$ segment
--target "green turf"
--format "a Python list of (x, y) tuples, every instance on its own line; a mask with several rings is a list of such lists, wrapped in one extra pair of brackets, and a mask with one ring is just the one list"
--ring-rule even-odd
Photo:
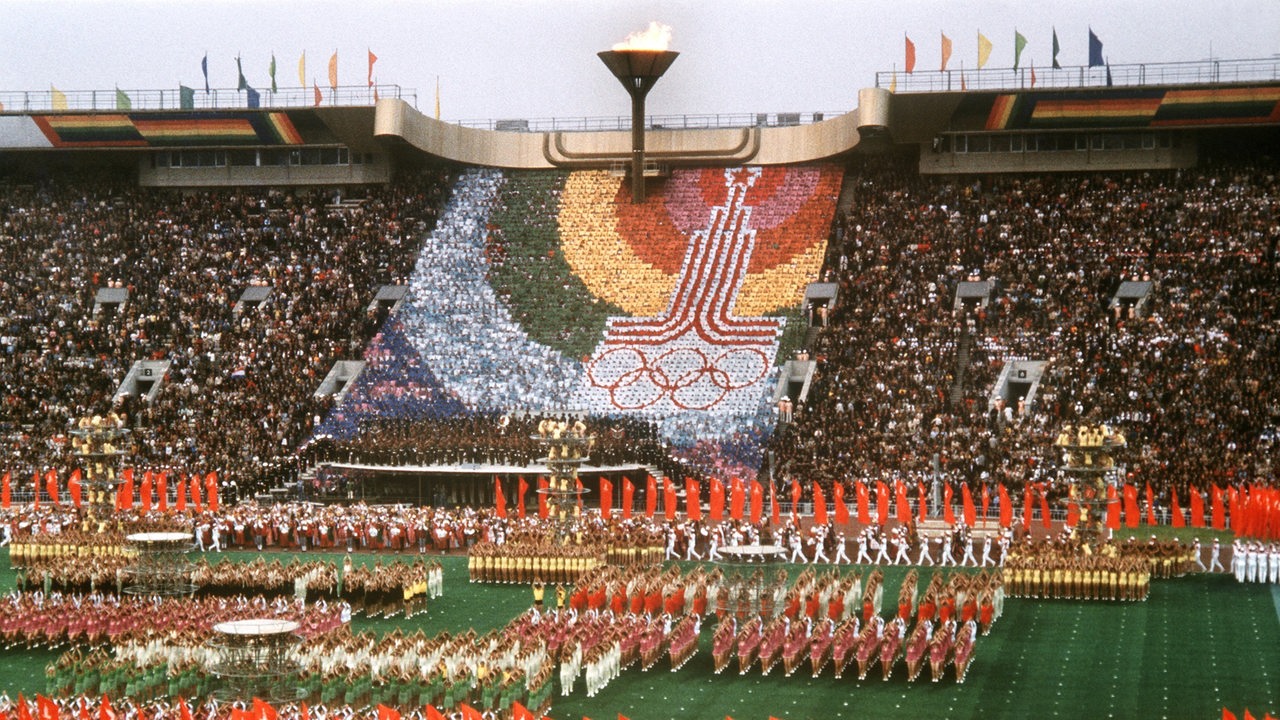
[[(917, 683), (907, 683), (900, 667), (891, 681), (854, 679), (812, 678), (802, 671), (786, 679), (778, 668), (765, 678), (757, 670), (741, 677), (732, 666), (723, 676), (711, 674), (710, 623), (704, 628), (701, 652), (675, 674), (661, 664), (652, 672), (626, 671), (594, 698), (587, 698), (580, 683), (571, 697), (555, 696), (552, 717), (612, 719), (620, 713), (634, 720), (669, 718), (822, 718), (839, 717), (896, 718), (1220, 718), (1223, 706), (1240, 714), (1246, 706), (1258, 717), (1280, 711), (1280, 597), (1266, 585), (1241, 585), (1222, 575), (1155, 582), (1147, 602), (1129, 604), (1011, 600), (990, 636), (980, 638), (966, 683), (929, 683), (927, 668)], [(384, 632), (394, 627), (428, 632), (497, 628), (531, 603), (528, 587), (468, 584), (465, 557), (446, 557), (445, 596), (414, 619), (372, 620), (356, 616), (352, 629)], [(0, 685), (13, 697), (43, 689), (43, 668), (55, 655), (47, 651), (8, 650), (0, 654)], [(903, 569), (886, 569), (886, 605), (901, 581)], [(0, 590), (12, 587), (12, 572), (0, 570)], [(222, 556), (246, 561), (257, 554), (228, 553)], [(355, 555), (357, 562), (371, 562), (372, 556)], [(397, 559), (383, 554), (383, 563)]]

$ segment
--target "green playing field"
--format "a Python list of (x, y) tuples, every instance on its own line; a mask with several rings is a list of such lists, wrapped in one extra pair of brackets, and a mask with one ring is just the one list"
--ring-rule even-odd
[[(555, 696), (551, 717), (648, 720), (666, 718), (815, 718), (848, 717), (885, 718), (1220, 718), (1224, 706), (1239, 714), (1247, 707), (1258, 717), (1280, 711), (1280, 589), (1265, 585), (1238, 584), (1229, 576), (1215, 575), (1154, 582), (1148, 601), (1131, 604), (1011, 599), (989, 636), (979, 638), (966, 682), (929, 682), (927, 669), (916, 683), (908, 683), (901, 669), (889, 682), (878, 679), (833, 679), (829, 669), (817, 680), (802, 671), (786, 679), (777, 667), (766, 677), (756, 670), (741, 677), (734, 668), (719, 676), (712, 674), (710, 655), (711, 622), (704, 626), (700, 653), (675, 674), (661, 664), (649, 672), (628, 669), (595, 697), (587, 699), (580, 682), (570, 697)], [(412, 620), (354, 618), (353, 631), (386, 632), (395, 627), (426, 632), (484, 630), (502, 625), (532, 602), (528, 587), (468, 584), (465, 557), (445, 557), (445, 595)], [(0, 652), (0, 687), (12, 697), (44, 691), (44, 666), (56, 656), (52, 650), (12, 648)], [(886, 568), (886, 595), (895, 593), (906, 568)], [(7, 566), (0, 574), (0, 589), (11, 590), (15, 578)], [(392, 562), (403, 557), (356, 555), (358, 562)], [(256, 554), (228, 553), (210, 558), (252, 559)], [(340, 557), (310, 554), (307, 559)]]

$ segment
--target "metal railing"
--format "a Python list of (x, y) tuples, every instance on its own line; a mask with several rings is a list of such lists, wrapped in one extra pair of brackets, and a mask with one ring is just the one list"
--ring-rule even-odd
[[(849, 111), (829, 112), (804, 112), (655, 115), (646, 116), (646, 128), (652, 130), (675, 129), (730, 129), (746, 127), (782, 127), (811, 124), (836, 117)], [(560, 118), (502, 119), (466, 119), (454, 122), (467, 128), (519, 132), (559, 132), (626, 131), (631, 129), (631, 119), (628, 115)]]
[(880, 71), (876, 73), (876, 88), (894, 89), (898, 93), (988, 90), (1028, 90), (1033, 88), (1032, 75), (1035, 89), (1063, 89), (1120, 86), (1138, 87), (1143, 86), (1188, 85), (1275, 81), (1280, 80), (1280, 56), (1266, 59), (1214, 60), (1162, 63), (1116, 64), (1108, 66), (1069, 66), (1058, 69), (1047, 67), (994, 68), (978, 70), (970, 69), (949, 69), (945, 71), (916, 71), (910, 74), (898, 71)]
[[(144, 110), (175, 110), (242, 109), (250, 107), (250, 95), (247, 91), (230, 88), (214, 88), (207, 92), (202, 88), (195, 88), (188, 107), (183, 106), (181, 89), (150, 90), (146, 89), (76, 90), (64, 91), (52, 89), (37, 91), (0, 91), (0, 111), (13, 113), (24, 112), (94, 111), (121, 112)], [(341, 106), (368, 106), (374, 104), (376, 98), (398, 98), (416, 106), (417, 99), (416, 90), (403, 88), (397, 85), (356, 86), (322, 87), (320, 107)], [(294, 108), (316, 106), (314, 88), (290, 87), (273, 92), (269, 90), (255, 90), (258, 96), (258, 108)]]

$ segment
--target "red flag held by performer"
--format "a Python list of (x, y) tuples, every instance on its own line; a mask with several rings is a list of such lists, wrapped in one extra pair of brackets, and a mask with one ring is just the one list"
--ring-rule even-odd
[(791, 486), (791, 515), (794, 523), (796, 519), (799, 511), (799, 507), (802, 495), (802, 488), (798, 480), (793, 479)]
[(47, 494), (51, 502), (56, 506), (60, 504), (58, 489), (57, 485), (58, 475), (56, 469), (49, 469), (45, 475), (45, 481)]
[(971, 492), (967, 483), (965, 481), (961, 486), (962, 512), (964, 522), (971, 528), (976, 525), (976, 510)]
[(647, 477), (646, 492), (646, 517), (651, 520), (654, 516), (656, 509), (658, 497), (657, 480), (652, 474)]
[(73, 505), (77, 508), (81, 507), (83, 498), (83, 491), (82, 470), (78, 468), (71, 472), (68, 482), (68, 494), (70, 495)]
[(526, 496), (529, 487), (527, 482), (523, 476), (518, 476), (517, 518), (522, 519), (526, 518)]
[(731, 519), (739, 521), (743, 519), (746, 502), (745, 496), (746, 490), (740, 478), (734, 476), (731, 481), (730, 492), (730, 515)]
[(828, 514), (826, 506), (825, 495), (819, 482), (815, 480), (812, 484), (812, 490), (814, 506), (813, 521), (814, 525), (828, 525)]
[(196, 513), (202, 512), (202, 501), (200, 485), (200, 479), (198, 474), (194, 474), (189, 477), (188, 488), (190, 495), (190, 503)]
[(494, 480), (495, 511), (498, 517), (507, 518), (507, 512), (506, 501), (500, 478), (495, 475)]
[(1024, 531), (1029, 532), (1031, 527), (1033, 512), (1033, 488), (1032, 484), (1028, 482), (1024, 488), (1024, 511), (1022, 521)]
[(632, 516), (633, 503), (635, 487), (628, 477), (623, 477), (622, 502), (622, 516), (624, 520), (629, 520)]
[(546, 519), (549, 515), (549, 509), (547, 499), (547, 493), (541, 491), (549, 490), (549, 480), (544, 477), (539, 477), (537, 481), (538, 491), (538, 515), (540, 519)]
[(168, 500), (167, 483), (168, 471), (164, 470), (159, 473), (157, 480), (157, 507), (160, 512), (168, 512)]
[(1152, 526), (1157, 525), (1154, 506), (1154, 496), (1150, 482), (1147, 482), (1145, 487), (1146, 513), (1146, 521), (1147, 525)]
[(219, 496), (218, 475), (214, 470), (205, 475), (205, 497), (208, 508), (211, 512), (216, 513), (219, 511)]
[(1177, 528), (1182, 528), (1186, 526), (1185, 518), (1182, 512), (1178, 499), (1177, 490), (1171, 490), (1171, 526)]
[(1138, 527), (1140, 520), (1140, 512), (1138, 502), (1138, 492), (1136, 486), (1126, 482), (1123, 488), (1125, 526), (1130, 529)]
[(135, 480), (133, 468), (126, 468), (123, 472), (123, 476), (124, 482), (121, 487), (122, 495), (122, 510), (131, 510), (134, 508), (135, 496)]
[(673, 521), (676, 517), (678, 501), (675, 487), (669, 477), (663, 476), (664, 505), (664, 516), (667, 521)]
[(759, 524), (763, 515), (763, 489), (758, 481), (752, 479), (750, 487), (749, 519), (752, 524)]
[(1045, 483), (1037, 483), (1036, 490), (1039, 496), (1041, 512), (1041, 522), (1044, 529), (1051, 529), (1051, 519), (1047, 496)]
[(602, 477), (599, 482), (599, 490), (600, 494), (599, 505), (602, 518), (606, 520), (612, 519), (613, 483), (606, 478)]
[(836, 524), (844, 526), (849, 524), (849, 514), (847, 505), (844, 499), (844, 483), (841, 481), (836, 481), (833, 488), (834, 502), (834, 517)]
[(10, 509), (11, 505), (11, 471), (6, 471), (3, 476), (2, 481), (0, 481), (0, 508), (6, 509)]
[(999, 511), (1000, 517), (999, 519), (1001, 527), (1006, 529), (1011, 527), (1013, 511), (1012, 503), (1006, 487), (1003, 483), (998, 486), (998, 497), (1000, 506)]
[(948, 525), (956, 525), (956, 520), (953, 508), (953, 492), (949, 482), (944, 482), (944, 489), (943, 518)]
[(1116, 488), (1114, 485), (1108, 485), (1107, 490), (1107, 514), (1106, 527), (1112, 531), (1120, 529), (1121, 523), (1121, 510)]
[(890, 497), (888, 487), (884, 481), (878, 479), (876, 486), (877, 520), (882, 527), (887, 523), (889, 514), (889, 503)]
[(686, 477), (686, 514), (688, 518), (693, 521), (700, 521), (702, 517), (700, 501), (700, 489), (699, 484), (695, 479)]
[(711, 521), (718, 522), (723, 521), (724, 499), (724, 484), (717, 478), (713, 477), (710, 481), (709, 492), (709, 517)]
[(869, 508), (869, 489), (865, 482), (859, 481), (855, 483), (856, 493), (857, 517), (859, 523), (864, 526), (871, 524)]
[(896, 480), (895, 485), (896, 513), (898, 521), (905, 524), (910, 523), (911, 517), (911, 510), (907, 493), (906, 485), (900, 480)]
[(1211, 521), (1213, 529), (1221, 531), (1225, 529), (1225, 506), (1223, 500), (1223, 490), (1216, 484), (1211, 485)]
[(1201, 528), (1205, 527), (1204, 501), (1196, 486), (1190, 486), (1190, 523), (1193, 528)]

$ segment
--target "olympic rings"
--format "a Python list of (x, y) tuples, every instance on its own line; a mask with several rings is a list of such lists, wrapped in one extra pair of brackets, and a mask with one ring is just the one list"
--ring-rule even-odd
[(631, 346), (609, 348), (588, 364), (587, 372), (590, 385), (608, 390), (611, 402), (617, 409), (634, 410), (648, 408), (667, 398), (677, 407), (684, 410), (707, 410), (723, 401), (730, 392), (753, 385), (766, 375), (770, 364), (769, 355), (756, 347), (731, 347), (710, 360), (702, 349), (684, 346), (670, 348), (651, 359), (638, 348)]

